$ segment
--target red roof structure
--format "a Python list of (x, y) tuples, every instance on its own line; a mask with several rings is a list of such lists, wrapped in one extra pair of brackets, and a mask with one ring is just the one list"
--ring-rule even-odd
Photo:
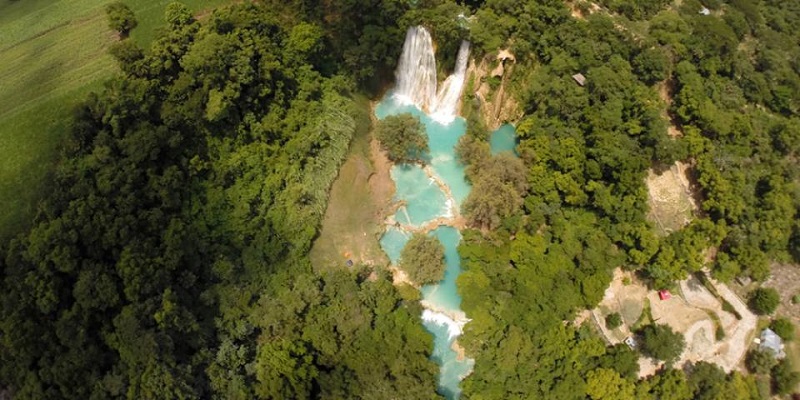
[(658, 292), (660, 300), (667, 300), (671, 298), (671, 293), (667, 290), (661, 290)]

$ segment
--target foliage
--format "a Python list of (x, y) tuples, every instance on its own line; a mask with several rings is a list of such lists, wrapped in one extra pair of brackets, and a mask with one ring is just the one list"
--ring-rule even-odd
[(748, 303), (751, 309), (758, 314), (763, 315), (772, 314), (780, 303), (780, 297), (778, 292), (774, 288), (758, 287), (749, 294)]
[(488, 147), (470, 139), (460, 140), (458, 151), (459, 156), (467, 165), (467, 177), (473, 184), (473, 188), (463, 204), (463, 212), (472, 226), (493, 229), (499, 226), (503, 220), (509, 218), (519, 209), (523, 202), (523, 197), (529, 187), (525, 174), (525, 167), (522, 160), (509, 153), (504, 153), (494, 156), (489, 155)]
[(794, 324), (787, 318), (777, 318), (770, 323), (770, 327), (783, 341), (788, 342), (794, 340), (795, 330)]
[(638, 333), (640, 340), (642, 352), (650, 357), (670, 363), (676, 361), (683, 351), (685, 345), (685, 341), (682, 335), (674, 331), (668, 325), (656, 324), (651, 324), (642, 328)]
[(788, 359), (780, 360), (772, 369), (771, 371), (773, 392), (780, 395), (792, 393), (799, 382), (800, 384), (800, 374), (794, 370)]
[(389, 116), (377, 123), (375, 134), (383, 149), (388, 152), (388, 157), (393, 161), (401, 163), (418, 162), (423, 162), (428, 151), (428, 138), (425, 132), (425, 127), (418, 118), (406, 113), (406, 114), (395, 115)]
[(756, 374), (769, 374), (771, 369), (778, 363), (771, 351), (761, 351), (757, 349), (752, 349), (747, 352), (745, 363), (749, 371)]
[(588, 372), (587, 377), (587, 385), (586, 392), (590, 399), (597, 400), (611, 399), (626, 400), (630, 400), (634, 399), (634, 384), (623, 378), (613, 369), (600, 368)]
[(444, 247), (437, 238), (420, 233), (415, 233), (408, 242), (401, 252), (400, 267), (406, 272), (413, 282), (420, 284), (435, 283), (441, 281), (444, 276), (445, 265), (444, 256)]
[(108, 21), (108, 24), (111, 29), (119, 32), (121, 36), (126, 37), (138, 24), (134, 13), (128, 5), (120, 1), (116, 1), (106, 5), (105, 9)]
[[(3, 251), (0, 320), (0, 380), (22, 398), (311, 398), (379, 398), (390, 392), (411, 399), (434, 397), (436, 366), (428, 360), (431, 340), (418, 321), (419, 308), (404, 302), (385, 274), (368, 281), (365, 271), (338, 270), (316, 274), (305, 255), (317, 233), (330, 186), (346, 153), (356, 127), (348, 77), (323, 75), (314, 50), (322, 39), (311, 28), (298, 32), (280, 24), (274, 11), (263, 5), (244, 4), (214, 13), (202, 24), (190, 18), (173, 18), (172, 24), (143, 56), (127, 44), (114, 50), (117, 55), (135, 54), (124, 75), (109, 81), (102, 93), (90, 95), (75, 111), (64, 160), (54, 174), (54, 183), (32, 228), (0, 247)], [(171, 16), (184, 15), (182, 6), (170, 7)], [(305, 46), (288, 46), (299, 39)]]
[(620, 314), (615, 312), (610, 314), (606, 316), (605, 320), (607, 329), (612, 329), (612, 330), (617, 328), (621, 326), (623, 322)]

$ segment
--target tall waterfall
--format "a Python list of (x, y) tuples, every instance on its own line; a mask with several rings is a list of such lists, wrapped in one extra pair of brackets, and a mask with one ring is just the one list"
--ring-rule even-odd
[(397, 84), (394, 95), (405, 102), (414, 104), (424, 110), (429, 111), (433, 119), (442, 124), (446, 125), (453, 121), (458, 113), (458, 108), (465, 78), (470, 46), (469, 42), (463, 41), (460, 47), (454, 72), (444, 82), (437, 94), (436, 64), (431, 36), (425, 28), (420, 26), (410, 27), (407, 33), (401, 57), (396, 72)]
[(469, 57), (470, 43), (463, 40), (460, 46), (454, 72), (444, 82), (437, 95), (436, 101), (430, 109), (432, 118), (438, 122), (445, 124), (449, 124), (454, 119), (458, 113), (458, 108), (465, 79), (467, 66)]
[(436, 96), (436, 64), (431, 37), (428, 31), (419, 25), (408, 29), (401, 57), (396, 72), (397, 85), (394, 94), (404, 101), (414, 104), (423, 109), (427, 109)]

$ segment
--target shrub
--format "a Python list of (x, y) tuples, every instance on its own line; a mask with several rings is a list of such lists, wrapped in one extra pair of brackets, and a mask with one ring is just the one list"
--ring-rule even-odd
[(674, 331), (668, 325), (652, 324), (644, 327), (639, 333), (641, 340), (641, 348), (643, 353), (656, 359), (664, 361), (668, 363), (674, 362), (679, 357), (683, 350), (685, 345), (685, 341), (683, 335)]
[(413, 282), (420, 284), (435, 283), (443, 279), (445, 267), (444, 258), (444, 248), (437, 238), (429, 236), (419, 233), (415, 233), (403, 249), (401, 255), (400, 266), (406, 272)]
[(606, 316), (605, 320), (606, 324), (606, 327), (611, 330), (615, 329), (621, 326), (623, 322), (620, 314), (615, 312), (610, 314)]
[(777, 318), (770, 324), (770, 328), (779, 336), (785, 341), (789, 341), (793, 340), (794, 336), (794, 326), (791, 321), (785, 318)]
[(132, 10), (125, 4), (123, 2), (117, 1), (107, 5), (105, 9), (107, 15), (109, 27), (118, 32), (123, 36), (127, 36), (130, 31), (136, 27), (138, 23)]
[(749, 295), (749, 304), (751, 309), (756, 313), (761, 315), (765, 315), (773, 313), (777, 307), (780, 301), (779, 293), (773, 288), (757, 288)]
[(758, 350), (759, 349), (752, 349), (746, 354), (745, 364), (748, 370), (753, 373), (760, 374), (768, 374), (772, 368), (776, 365), (776, 361), (772, 353)]
[(788, 360), (785, 359), (776, 364), (772, 369), (771, 373), (773, 381), (773, 391), (777, 394), (787, 394), (792, 392), (800, 380), (800, 373), (793, 371), (792, 366)]
[(403, 163), (419, 161), (423, 161), (424, 156), (428, 151), (428, 139), (425, 132), (425, 127), (418, 118), (407, 113), (394, 116), (387, 117), (383, 120), (378, 122), (376, 129), (376, 136), (392, 161)]

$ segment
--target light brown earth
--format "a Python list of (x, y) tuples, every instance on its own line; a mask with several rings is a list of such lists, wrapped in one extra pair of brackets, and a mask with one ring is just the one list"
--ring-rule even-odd
[(391, 163), (372, 136), (369, 129), (363, 129), (354, 139), (348, 156), (331, 188), (330, 196), (320, 235), (314, 243), (310, 255), (312, 263), (317, 268), (336, 265), (345, 266), (348, 259), (355, 263), (376, 266), (388, 264), (388, 259), (378, 243), (384, 230), (383, 219), (391, 208), (394, 186), (390, 176)]
[(796, 324), (800, 324), (800, 304), (792, 304), (792, 297), (796, 295), (800, 295), (800, 265), (794, 264), (778, 263), (774, 263), (770, 266), (771, 276), (764, 282), (764, 286), (774, 288), (779, 292), (781, 301), (774, 315), (788, 317)]
[[(752, 339), (757, 320), (742, 301), (725, 285), (712, 280), (717, 292), (735, 308), (742, 316), (741, 320), (736, 319), (733, 315), (722, 310), (722, 304), (700, 282), (693, 278), (680, 282), (678, 291), (672, 293), (672, 299), (661, 300), (656, 291), (649, 290), (630, 273), (617, 269), (611, 283), (598, 307), (591, 311), (592, 319), (608, 342), (612, 344), (620, 343), (627, 337), (632, 335), (631, 328), (642, 315), (644, 302), (649, 301), (653, 322), (668, 325), (674, 330), (684, 335), (686, 348), (675, 365), (679, 367), (687, 362), (706, 361), (717, 364), (726, 371), (740, 369), (742, 359)], [(654, 374), (663, 363), (644, 357), (640, 357), (640, 377)], [(612, 312), (619, 312), (623, 319), (623, 326), (610, 331), (605, 327), (605, 317)], [(715, 337), (716, 325), (711, 315), (718, 319), (725, 333), (724, 339), (718, 342)], [(630, 279), (630, 285), (622, 283), (625, 278)]]
[(691, 221), (698, 207), (697, 202), (694, 198), (688, 174), (689, 168), (688, 164), (678, 161), (666, 171), (658, 176), (652, 168), (648, 172), (647, 182), (649, 207), (648, 219), (654, 223), (659, 234), (665, 236), (672, 232), (679, 230)]
[(665, 107), (662, 111), (662, 117), (669, 122), (668, 127), (668, 135), (673, 138), (682, 137), (683, 133), (682, 129), (677, 124), (674, 118), (669, 112), (669, 110), (673, 102), (673, 94), (675, 90), (675, 83), (671, 80), (667, 80), (657, 84), (657, 87), (660, 99), (665, 103)]

